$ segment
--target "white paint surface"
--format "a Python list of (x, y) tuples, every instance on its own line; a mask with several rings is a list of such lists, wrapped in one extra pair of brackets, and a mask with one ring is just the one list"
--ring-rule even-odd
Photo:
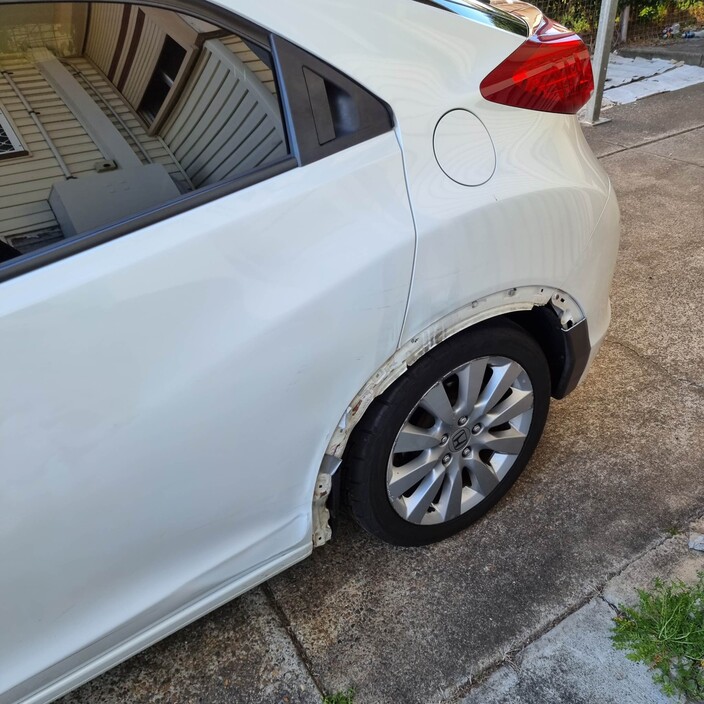
[(496, 157), (489, 133), (479, 118), (467, 110), (453, 110), (442, 117), (436, 128), (434, 136), (434, 146), (436, 158), (440, 167), (449, 178), (461, 185), (470, 186), (477, 186), (487, 182), (493, 174), (496, 166)]
[(391, 133), (116, 240), (3, 283), (0, 298), (0, 362), (3, 402), (0, 408), (0, 463), (3, 485), (0, 519), (0, 663), (0, 704), (12, 704), (87, 662), (94, 674), (251, 586), (253, 569), (266, 578), (312, 550), (312, 499), (318, 470), (330, 436), (347, 402), (398, 346), (411, 282), (415, 239), (398, 140)]

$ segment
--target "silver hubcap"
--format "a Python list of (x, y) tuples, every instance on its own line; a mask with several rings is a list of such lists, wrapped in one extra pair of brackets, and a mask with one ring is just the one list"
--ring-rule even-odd
[(531, 424), (533, 409), (533, 389), (527, 374), (520, 364), (503, 357), (487, 357), (474, 360), (456, 369), (428, 391), (407, 418), (396, 439), (389, 459), (387, 471), (387, 492), (393, 507), (400, 516), (411, 523), (425, 525), (439, 524), (456, 518), (478, 504), (490, 494), (507, 474), (523, 447)]

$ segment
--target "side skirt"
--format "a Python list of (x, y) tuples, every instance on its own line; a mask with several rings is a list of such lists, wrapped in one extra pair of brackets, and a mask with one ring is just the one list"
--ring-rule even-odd
[[(47, 685), (33, 691), (31, 681), (20, 686), (23, 692), (16, 688), (5, 693), (0, 699), (0, 704), (46, 704), (87, 682), (233, 599), (309, 556), (312, 551), (312, 543), (307, 543), (277, 557), (234, 581), (230, 582), (122, 643)], [(46, 673), (39, 676), (45, 679)]]

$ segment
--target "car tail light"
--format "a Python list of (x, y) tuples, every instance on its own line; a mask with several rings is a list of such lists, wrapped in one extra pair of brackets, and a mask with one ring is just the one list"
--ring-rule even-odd
[(588, 100), (594, 87), (591, 63), (588, 49), (579, 36), (551, 20), (545, 19), (537, 31), (482, 81), (480, 88), (482, 96), (489, 101), (506, 105), (540, 111), (567, 114), (576, 113)]

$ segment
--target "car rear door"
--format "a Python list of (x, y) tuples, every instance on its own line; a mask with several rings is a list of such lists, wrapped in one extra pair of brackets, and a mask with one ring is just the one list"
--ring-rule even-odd
[(312, 551), (311, 506), (318, 469), (331, 435), (348, 403), (398, 345), (411, 282), (415, 236), (405, 185), (401, 153), (390, 116), (383, 129), (335, 134), (335, 117), (318, 97), (303, 96), (302, 67), (314, 89), (336, 84), (353, 101), (360, 98), (341, 75), (287, 45), (279, 56), (282, 95), (289, 154), (273, 165), (243, 177), (222, 196), (223, 184), (139, 217), (145, 225), (134, 230), (130, 220), (4, 263), (0, 288), (0, 595), (0, 703), (15, 701), (55, 682), (47, 692), (60, 693), (66, 672), (84, 680)]

